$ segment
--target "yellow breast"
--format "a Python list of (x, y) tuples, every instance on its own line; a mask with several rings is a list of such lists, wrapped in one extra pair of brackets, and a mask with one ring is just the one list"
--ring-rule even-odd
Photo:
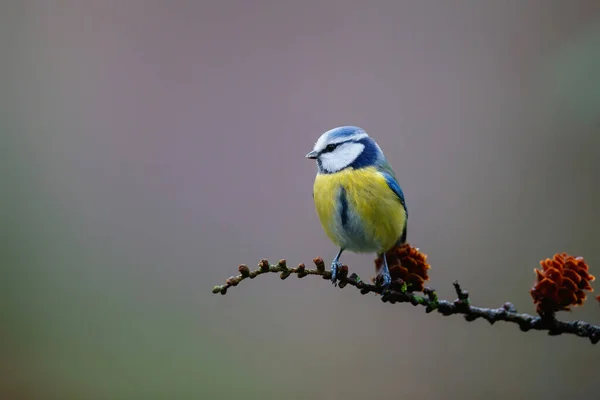
[(389, 250), (401, 236), (406, 224), (406, 212), (397, 196), (389, 187), (384, 176), (373, 167), (354, 169), (349, 168), (333, 174), (318, 174), (314, 183), (313, 193), (316, 211), (327, 235), (333, 243), (340, 247), (357, 252), (381, 252)]

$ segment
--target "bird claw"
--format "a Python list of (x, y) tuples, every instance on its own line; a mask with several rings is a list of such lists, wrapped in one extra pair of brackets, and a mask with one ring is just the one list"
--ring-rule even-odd
[(338, 262), (333, 262), (331, 266), (331, 280), (333, 285), (336, 286), (337, 286), (337, 276), (338, 268), (342, 265)]
[(391, 277), (389, 273), (389, 272), (384, 271), (380, 273), (381, 281), (382, 294), (383, 294), (388, 291), (389, 288), (391, 284)]

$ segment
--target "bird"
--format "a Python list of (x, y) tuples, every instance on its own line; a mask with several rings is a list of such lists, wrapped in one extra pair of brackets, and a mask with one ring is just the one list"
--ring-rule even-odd
[(336, 286), (341, 255), (346, 250), (356, 253), (374, 253), (383, 258), (383, 265), (378, 274), (383, 293), (387, 290), (392, 282), (385, 253), (396, 246), (406, 243), (408, 214), (404, 194), (391, 167), (378, 144), (359, 126), (340, 126), (322, 133), (316, 142), (312, 151), (306, 154), (306, 158), (316, 160), (317, 172), (313, 187), (313, 197), (315, 209), (326, 235), (339, 249), (331, 264), (331, 281)]

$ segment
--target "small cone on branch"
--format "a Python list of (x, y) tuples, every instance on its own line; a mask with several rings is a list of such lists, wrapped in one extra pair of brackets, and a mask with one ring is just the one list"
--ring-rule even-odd
[(595, 277), (588, 272), (588, 267), (582, 257), (576, 257), (563, 253), (557, 253), (552, 258), (548, 258), (540, 261), (541, 269), (534, 269), (536, 276), (536, 280), (534, 286), (530, 291), (533, 301), (536, 306), (536, 311), (542, 316), (553, 316), (556, 311), (570, 311), (570, 306), (575, 306), (582, 305), (586, 299), (586, 295), (585, 291), (594, 291), (589, 282), (595, 281)]
[[(427, 262), (427, 255), (421, 252), (416, 248), (407, 243), (394, 247), (385, 253), (392, 281), (391, 290), (401, 290), (402, 284), (406, 283), (406, 290), (411, 292), (418, 291), (423, 291), (424, 285), (429, 279), (428, 272), (430, 266)], [(375, 270), (378, 274), (383, 265), (383, 261), (382, 257), (378, 257), (375, 261)], [(372, 281), (375, 282), (378, 278), (373, 276)]]

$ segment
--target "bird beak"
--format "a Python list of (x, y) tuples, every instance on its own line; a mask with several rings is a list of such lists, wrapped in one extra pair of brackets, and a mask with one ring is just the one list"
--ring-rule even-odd
[(309, 152), (306, 156), (306, 158), (311, 159), (316, 159), (318, 156), (318, 152), (313, 150), (314, 151)]

